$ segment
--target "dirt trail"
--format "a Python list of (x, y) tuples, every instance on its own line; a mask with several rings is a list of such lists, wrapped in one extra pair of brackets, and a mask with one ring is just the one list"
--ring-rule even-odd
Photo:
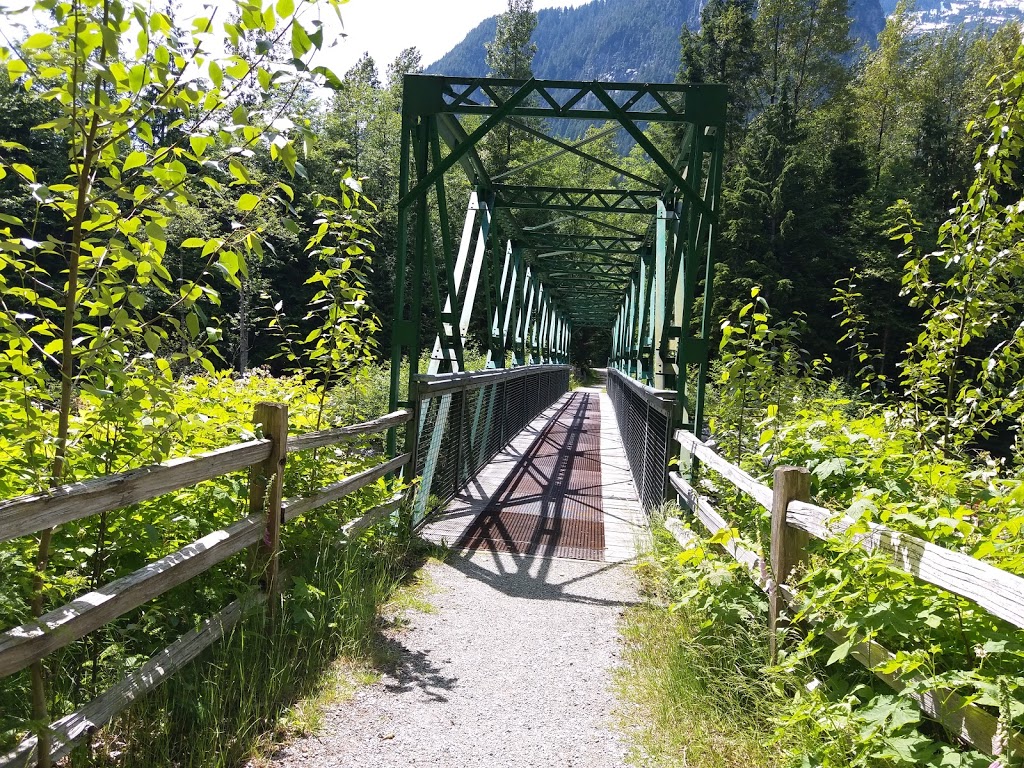
[(457, 768), (517, 766), (570, 766), (606, 768), (624, 765), (625, 746), (613, 726), (616, 703), (610, 679), (619, 657), (618, 621), (625, 606), (639, 600), (630, 566), (562, 559), (546, 559), (480, 552), (470, 556), (453, 552), (444, 563), (430, 563), (426, 569), (436, 591), (428, 597), (434, 612), (409, 612), (408, 625), (391, 633), (388, 639), (397, 661), (381, 681), (358, 692), (354, 700), (327, 711), (322, 734), (300, 740), (281, 751), (273, 763), (281, 768), (297, 766), (435, 766)]

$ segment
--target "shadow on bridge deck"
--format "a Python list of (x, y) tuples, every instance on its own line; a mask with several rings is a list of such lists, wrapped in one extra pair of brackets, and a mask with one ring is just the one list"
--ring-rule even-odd
[[(646, 522), (631, 479), (608, 396), (598, 389), (579, 389), (566, 395), (533, 422), (464, 489), (442, 513), (428, 523), (423, 533), (427, 539), (452, 545), (459, 551), (510, 555), (513, 562), (521, 563), (524, 558), (562, 558), (614, 562), (632, 560), (648, 535)], [(473, 567), (471, 558), (460, 556), (468, 568)], [(495, 558), (495, 563), (508, 562), (510, 558)]]

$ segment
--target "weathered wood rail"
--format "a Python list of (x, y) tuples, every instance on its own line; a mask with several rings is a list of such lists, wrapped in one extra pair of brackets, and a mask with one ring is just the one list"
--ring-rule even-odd
[[(289, 437), (287, 406), (263, 402), (257, 406), (253, 422), (263, 430), (263, 438), (90, 481), (66, 485), (45, 493), (20, 497), (0, 503), (0, 542), (145, 501), (236, 471), (250, 469), (249, 515), (133, 572), (26, 623), (0, 633), (0, 677), (11, 675), (181, 584), (192, 579), (247, 548), (259, 547), (262, 586), (238, 599), (184, 635), (78, 711), (51, 723), (43, 751), (36, 735), (25, 739), (13, 752), (0, 757), (0, 768), (11, 768), (57, 760), (67, 755), (77, 743), (105, 724), (144, 693), (155, 688), (229, 632), (249, 611), (266, 603), (282, 578), (278, 571), (280, 526), (333, 502), (405, 467), (411, 455), (401, 455), (300, 498), (282, 500), (281, 493), (286, 454), (341, 444), (353, 438), (378, 433), (411, 421), (411, 413), (404, 410), (361, 424)], [(395, 511), (402, 501), (398, 496), (342, 526), (342, 535), (353, 535)]]
[[(759, 587), (769, 594), (770, 618), (773, 639), (777, 638), (783, 619), (781, 608), (785, 604), (798, 614), (804, 604), (790, 581), (794, 570), (807, 563), (806, 543), (809, 537), (837, 542), (853, 525), (868, 530), (853, 534), (854, 541), (868, 552), (887, 553), (892, 567), (974, 603), (1018, 628), (1024, 628), (1024, 579), (960, 552), (954, 552), (885, 526), (863, 522), (809, 502), (806, 468), (776, 467), (772, 489), (722, 457), (691, 433), (681, 430), (675, 435), (682, 448), (772, 513), (770, 557), (753, 551), (731, 537), (722, 547), (734, 558), (743, 564)], [(1024, 754), (1024, 738), (1018, 732), (1003, 732), (995, 716), (951, 690), (930, 687), (925, 677), (913, 673), (895, 674), (881, 671), (895, 656), (877, 642), (866, 640), (852, 645), (849, 655), (899, 693), (911, 687), (921, 691), (909, 694), (927, 717), (939, 723), (961, 742), (992, 756)], [(710, 533), (734, 529), (730, 522), (678, 472), (668, 475), (672, 486), (686, 506)], [(682, 547), (692, 547), (695, 541), (678, 520), (672, 519), (665, 525)], [(825, 627), (824, 632), (836, 644), (846, 643), (848, 638)]]

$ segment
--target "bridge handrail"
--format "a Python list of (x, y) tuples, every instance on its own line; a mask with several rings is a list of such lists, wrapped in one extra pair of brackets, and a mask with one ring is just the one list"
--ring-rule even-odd
[(610, 366), (607, 370), (609, 379), (614, 378), (620, 383), (629, 388), (648, 403), (670, 418), (674, 409), (675, 400), (677, 392), (673, 390), (657, 389), (629, 376)]
[(414, 456), (410, 472), (419, 478), (414, 506), (413, 525), (423, 524), (430, 512), (451, 499), (524, 428), (569, 389), (571, 367), (563, 364), (533, 364), (513, 368), (430, 375), (413, 375), (410, 387), (410, 399), (416, 412), (415, 439), (410, 446)]
[(497, 382), (513, 380), (521, 377), (540, 373), (569, 370), (571, 366), (558, 364), (537, 364), (512, 368), (490, 369), (480, 371), (430, 375), (426, 374), (413, 375), (413, 396), (417, 399), (425, 399), (448, 392), (457, 391), (467, 391), (488, 386)]
[[(270, 529), (361, 489), (408, 464), (412, 454), (406, 453), (304, 496), (281, 501), (280, 508), (253, 513), (220, 530), (214, 531), (170, 554), (28, 622), (0, 633), (0, 677), (11, 675), (179, 585), (199, 576), (238, 552), (266, 541)], [(74, 520), (138, 503), (243, 469), (256, 470), (274, 454), (275, 441), (283, 439), (282, 454), (340, 444), (354, 437), (378, 433), (412, 420), (412, 412), (401, 410), (368, 422), (288, 437), (286, 420), (281, 435), (240, 443), (197, 456), (181, 458), (98, 479), (63, 486), (48, 492), (23, 496), (0, 503), (0, 542)], [(56, 760), (68, 754), (76, 742), (106, 723), (144, 692), (153, 689), (219, 639), (252, 608), (267, 602), (270, 593), (265, 585), (235, 601), (160, 652), (80, 710), (51, 724), (54, 740), (49, 759)], [(341, 532), (347, 537), (374, 524), (400, 507), (402, 496), (397, 496), (342, 526)], [(38, 738), (26, 738), (13, 752), (0, 757), (0, 768), (28, 765), (37, 756)], [(261, 499), (250, 499), (250, 508), (263, 509)], [(276, 571), (277, 550), (268, 554)]]
[[(774, 491), (722, 457), (691, 433), (679, 429), (675, 437), (686, 452), (690, 453), (773, 514), (771, 552), (782, 552), (792, 541), (780, 541), (793, 529), (823, 541), (835, 541), (851, 527), (866, 527), (865, 533), (855, 534), (855, 542), (868, 552), (887, 552), (893, 567), (951, 593), (973, 601), (993, 615), (1024, 629), (1024, 578), (962, 553), (953, 551), (878, 524), (856, 520), (850, 516), (804, 501), (784, 497), (778, 502)], [(1014, 755), (1024, 751), (1024, 737), (1013, 731), (1002, 736), (998, 718), (948, 689), (926, 689), (910, 695), (928, 717), (942, 724), (964, 742), (994, 757), (1010, 749)], [(852, 645), (850, 655), (897, 691), (926, 682), (924, 677), (909, 672), (898, 676), (878, 669), (896, 657), (877, 642), (869, 640)], [(734, 527), (677, 472), (670, 472), (669, 479), (676, 492), (706, 529), (714, 534)], [(773, 572), (763, 555), (752, 551), (733, 539), (722, 546), (749, 570), (757, 585), (771, 595), (776, 594)], [(797, 610), (801, 608), (799, 597), (791, 585), (780, 583), (776, 593)], [(683, 547), (688, 541), (677, 523), (665, 524)], [(826, 628), (824, 633), (839, 645), (848, 641), (848, 637)], [(801, 560), (804, 553), (786, 552), (787, 563)]]

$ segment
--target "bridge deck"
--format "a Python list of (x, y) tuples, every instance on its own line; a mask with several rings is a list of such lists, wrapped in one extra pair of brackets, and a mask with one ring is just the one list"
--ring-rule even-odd
[(447, 507), (424, 527), (423, 537), (458, 549), (615, 562), (630, 560), (649, 534), (616, 427), (611, 401), (603, 391), (589, 388), (569, 392), (519, 434)]

